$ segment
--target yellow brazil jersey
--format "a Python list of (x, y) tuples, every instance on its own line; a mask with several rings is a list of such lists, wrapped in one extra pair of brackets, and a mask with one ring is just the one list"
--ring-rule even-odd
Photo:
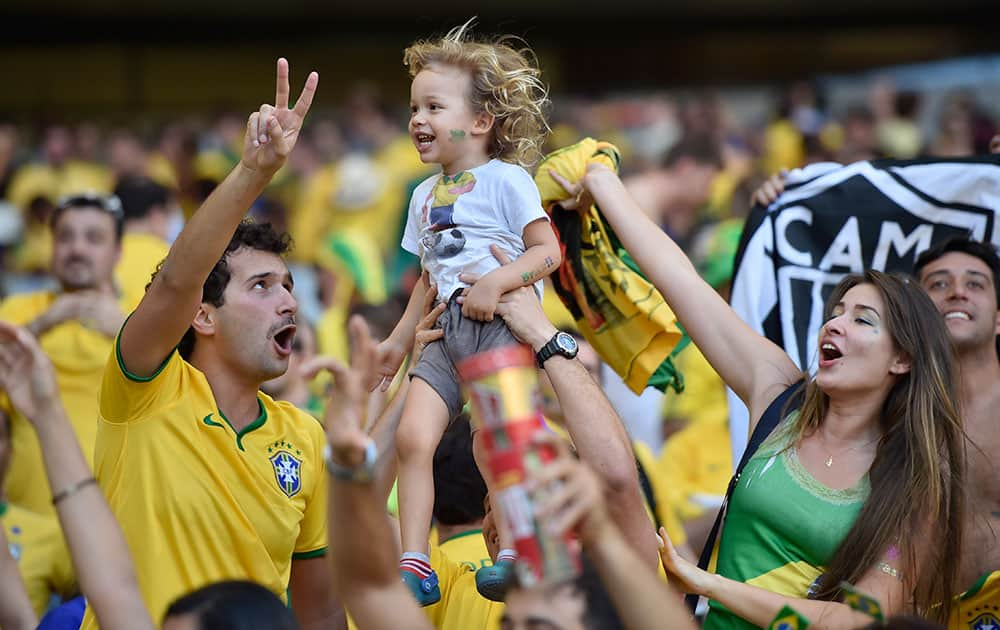
[(953, 603), (951, 615), (948, 626), (949, 630), (991, 630), (1000, 627), (1000, 571), (983, 574), (977, 582), (958, 598)]
[[(285, 600), (293, 558), (315, 557), (325, 553), (327, 488), (322, 455), (325, 441), (321, 424), (288, 402), (277, 402), (260, 392), (258, 419), (236, 432), (217, 405), (205, 375), (174, 352), (152, 377), (140, 378), (127, 374), (115, 349), (108, 362), (101, 393), (100, 418), (95, 455), (95, 472), (113, 511), (122, 526), (135, 564), (140, 590), (154, 620), (160, 620), (166, 608), (176, 597), (209, 583), (227, 579), (250, 579), (268, 588)], [(96, 626), (88, 609), (83, 628)]]
[(151, 234), (125, 233), (121, 241), (121, 255), (114, 271), (116, 283), (121, 289), (123, 303), (127, 312), (134, 310), (145, 293), (145, 288), (157, 266), (166, 256), (169, 251), (169, 245), (161, 238)]
[(50, 516), (40, 515), (16, 505), (0, 503), (0, 517), (8, 542), (9, 550), (17, 565), (33, 608), (40, 617), (45, 611), (53, 594), (65, 599), (75, 596), (77, 589), (72, 565), (57, 518)]
[[(113, 345), (113, 340), (102, 333), (89, 329), (77, 321), (67, 321), (49, 330), (40, 337), (41, 348), (54, 364), (60, 397), (88, 463), (92, 465), (93, 451), (97, 431), (98, 397), (104, 368)], [(12, 502), (41, 514), (54, 514), (40, 450), (35, 433), (21, 414), (15, 414), (11, 425), (13, 457), (5, 482), (6, 497)], [(12, 295), (0, 305), (0, 320), (23, 326), (47, 311), (59, 294), (48, 292)]]
[(482, 534), (482, 529), (474, 529), (451, 537), (438, 544), (440, 551), (453, 560), (467, 566), (470, 570), (475, 571), (482, 567), (492, 566), (492, 562)]
[[(444, 546), (436, 546), (431, 549), (430, 560), (432, 566), (438, 574), (441, 599), (438, 603), (423, 609), (436, 628), (443, 630), (495, 629), (499, 627), (499, 622), (504, 610), (504, 604), (488, 600), (481, 596), (476, 589), (475, 574), (470, 565), (465, 562), (454, 559), (445, 553), (447, 541)], [(477, 537), (483, 547), (481, 553), (485, 551), (485, 544), (481, 535)], [(458, 553), (458, 546), (452, 549), (452, 553)]]

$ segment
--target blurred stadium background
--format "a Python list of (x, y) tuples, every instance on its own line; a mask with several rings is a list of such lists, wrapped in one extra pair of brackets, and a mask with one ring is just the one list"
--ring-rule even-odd
[[(811, 2), (784, 0), (703, 0), (699, 2), (620, 0), (612, 3), (515, 0), (476, 7), (451, 0), (433, 2), (203, 1), (5, 0), (1, 8), (0, 76), (0, 245), (3, 255), (0, 296), (45, 285), (48, 250), (44, 218), (60, 195), (82, 188), (109, 191), (121, 175), (145, 174), (173, 189), (187, 215), (236, 161), (247, 113), (272, 96), (274, 58), (285, 55), (291, 61), (293, 92), (312, 68), (323, 77), (303, 144), (253, 212), (289, 228), (297, 240), (297, 283), (307, 318), (319, 326), (320, 349), (342, 353), (342, 320), (348, 310), (386, 304), (412, 279), (412, 261), (398, 253), (404, 206), (414, 181), (426, 175), (405, 135), (409, 80), (401, 62), (403, 48), (414, 39), (443, 32), (477, 14), (478, 32), (519, 34), (535, 49), (553, 97), (551, 148), (591, 134), (621, 146), (628, 176), (655, 170), (672, 146), (687, 135), (709, 135), (721, 146), (724, 166), (694, 218), (657, 217), (682, 243), (691, 245), (699, 228), (746, 215), (749, 194), (767, 174), (819, 160), (852, 161), (876, 156), (965, 155), (984, 151), (1000, 117), (1000, 52), (989, 2), (914, 0)], [(384, 318), (390, 327), (395, 320), (390, 308)]]

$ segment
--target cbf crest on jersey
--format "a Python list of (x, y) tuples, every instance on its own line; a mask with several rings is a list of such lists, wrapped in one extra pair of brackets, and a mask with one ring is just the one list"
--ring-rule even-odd
[(278, 450), (274, 455), (269, 458), (273, 468), (278, 487), (289, 497), (295, 496), (301, 490), (301, 469), (302, 461), (285, 450)]
[(1000, 617), (994, 612), (984, 612), (975, 618), (968, 626), (973, 630), (997, 630), (1000, 626)]

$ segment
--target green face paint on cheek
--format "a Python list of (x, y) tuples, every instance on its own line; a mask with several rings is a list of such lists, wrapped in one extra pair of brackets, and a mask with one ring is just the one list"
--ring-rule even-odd
[(450, 130), (450, 138), (452, 142), (457, 142), (464, 141), (466, 137), (466, 132), (463, 130), (456, 130), (452, 129), (454, 130)]

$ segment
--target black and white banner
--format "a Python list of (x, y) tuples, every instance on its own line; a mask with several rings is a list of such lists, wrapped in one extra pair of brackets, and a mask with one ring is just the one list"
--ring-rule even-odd
[[(754, 207), (744, 229), (736, 262), (731, 301), (733, 308), (753, 329), (781, 345), (803, 370), (815, 371), (818, 331), (821, 325), (823, 304), (838, 281), (846, 274), (871, 269), (910, 272), (917, 256), (932, 244), (953, 235), (964, 234), (1000, 245), (1000, 155), (970, 158), (923, 160), (883, 160), (846, 165), (823, 163), (790, 172), (784, 192), (770, 207)], [(747, 410), (730, 390), (729, 395), (734, 462), (738, 461), (747, 441)]]

